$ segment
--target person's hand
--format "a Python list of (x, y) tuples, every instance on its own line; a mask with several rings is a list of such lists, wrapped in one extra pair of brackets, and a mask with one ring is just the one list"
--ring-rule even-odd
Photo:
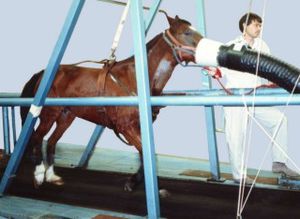
[(207, 73), (209, 75), (216, 79), (218, 79), (222, 77), (222, 74), (219, 68), (207, 66), (203, 67), (203, 68)]
[(276, 88), (280, 87), (276, 84), (274, 83), (270, 83), (268, 84), (264, 84), (258, 87), (263, 88)]
[(278, 85), (274, 83), (270, 83), (269, 85), (268, 83), (268, 88), (278, 88), (279, 86)]

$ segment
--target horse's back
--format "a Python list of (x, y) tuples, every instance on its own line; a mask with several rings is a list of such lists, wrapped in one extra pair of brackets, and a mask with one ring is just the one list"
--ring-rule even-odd
[(98, 68), (92, 68), (82, 67), (70, 65), (61, 65), (55, 79), (52, 87), (55, 91), (59, 97), (79, 97), (98, 96), (97, 80), (100, 74), (102, 74), (103, 70)]

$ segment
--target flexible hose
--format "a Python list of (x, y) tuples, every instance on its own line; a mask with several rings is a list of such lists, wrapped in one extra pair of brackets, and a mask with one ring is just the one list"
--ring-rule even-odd
[[(300, 69), (297, 68), (279, 59), (267, 54), (261, 53), (259, 55), (259, 64), (257, 68), (257, 62), (258, 52), (250, 50), (243, 48), (241, 51), (233, 50), (233, 46), (226, 46), (222, 45), (219, 49), (219, 52), (217, 56), (217, 60), (220, 66), (228, 68), (234, 70), (256, 74), (256, 70), (258, 70), (258, 76), (262, 77), (274, 83), (283, 88), (289, 92), (292, 91), (298, 78), (300, 74)], [(300, 83), (297, 83), (294, 93), (300, 93)]]

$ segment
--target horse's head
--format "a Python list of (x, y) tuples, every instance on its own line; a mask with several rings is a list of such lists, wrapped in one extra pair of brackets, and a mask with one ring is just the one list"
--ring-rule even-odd
[(195, 28), (191, 26), (191, 23), (185, 20), (181, 19), (177, 16), (174, 18), (172, 18), (167, 15), (167, 18), (170, 25), (170, 28), (165, 31), (164, 34), (164, 38), (166, 42), (170, 45), (177, 60), (179, 62), (185, 61), (186, 62), (191, 62), (189, 61), (195, 62), (195, 54), (196, 48), (200, 40), (203, 38), (199, 32), (197, 32)]

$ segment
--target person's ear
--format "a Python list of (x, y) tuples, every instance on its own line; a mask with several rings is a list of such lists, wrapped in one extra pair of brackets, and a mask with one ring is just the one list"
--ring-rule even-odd
[(246, 23), (243, 23), (243, 32), (244, 32), (247, 26)]

